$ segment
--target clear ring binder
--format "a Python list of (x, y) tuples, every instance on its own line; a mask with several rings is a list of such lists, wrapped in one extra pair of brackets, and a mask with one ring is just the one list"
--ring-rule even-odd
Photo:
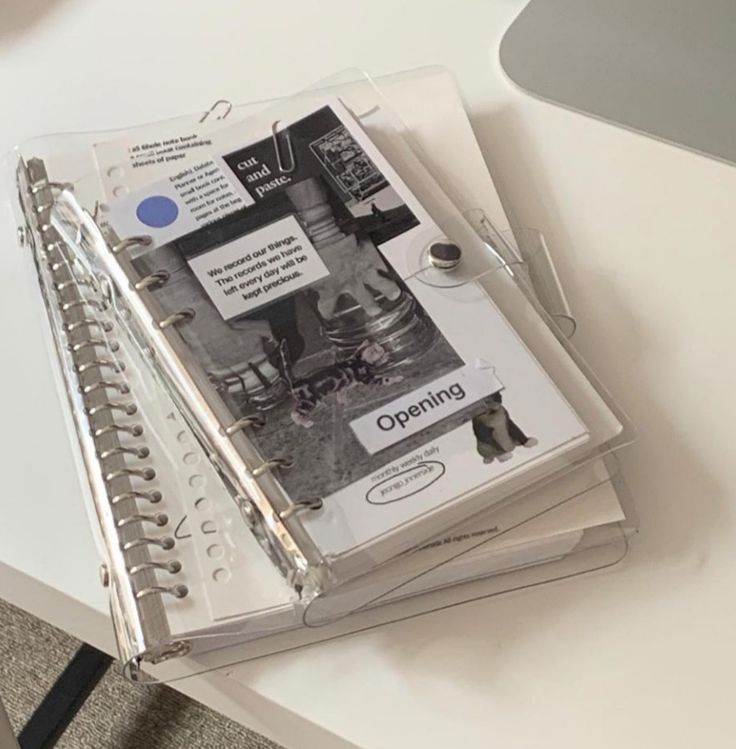
[[(356, 612), (356, 624), (346, 622), (346, 631), (404, 617), (405, 611), (373, 608), (373, 602), (382, 604), (400, 595), (413, 595), (422, 588), (421, 576), (432, 578), (433, 568), (412, 553), (396, 560), (399, 568), (406, 562), (408, 566), (395, 581), (389, 561), (383, 570), (375, 570), (391, 584), (385, 585), (381, 576), (379, 595), (367, 595), (370, 585), (357, 597), (347, 590), (344, 604), (339, 584), (359, 568), (337, 567), (334, 579), (331, 567), (336, 558), (322, 555), (322, 546), (313, 543), (311, 528), (331, 518), (332, 506), (328, 498), (322, 512), (311, 515), (307, 512), (321, 507), (318, 491), (308, 486), (297, 492), (284, 490), (284, 484), (302, 480), (301, 470), (308, 474), (311, 466), (305, 464), (297, 445), (288, 449), (297, 462), (297, 471), (288, 472), (271, 471), (270, 457), (286, 452), (279, 446), (290, 443), (274, 428), (275, 416), (271, 410), (275, 404), (287, 405), (284, 376), (293, 373), (295, 378), (301, 376), (302, 370), (280, 365), (273, 344), (280, 344), (279, 333), (262, 343), (266, 361), (249, 359), (250, 351), (245, 351), (239, 362), (245, 365), (229, 367), (231, 361), (224, 361), (222, 368), (212, 367), (210, 361), (200, 359), (190, 350), (200, 325), (206, 325), (206, 317), (191, 297), (176, 295), (179, 276), (152, 250), (151, 255), (133, 247), (140, 237), (151, 231), (142, 226), (137, 229), (116, 228), (112, 210), (115, 184), (105, 193), (105, 181), (117, 157), (92, 161), (73, 165), (76, 171), (57, 169), (54, 160), (57, 145), (54, 141), (48, 161), (51, 176), (74, 177), (74, 194), (66, 194), (57, 182), (53, 196), (44, 191), (49, 182), (38, 180), (38, 169), (45, 166), (40, 159), (29, 160), (31, 179), (41, 210), (28, 210), (28, 186), (22, 193), (24, 225), (20, 237), (34, 243), (33, 257), (38, 269), (43, 297), (55, 301), (46, 308), (49, 318), (59, 317), (56, 300), (70, 301), (81, 295), (101, 298), (109, 292), (112, 298), (101, 315), (89, 314), (85, 319), (83, 309), (73, 309), (66, 317), (66, 333), (75, 333), (75, 343), (90, 337), (102, 342), (113, 329), (105, 321), (117, 317), (114, 329), (128, 365), (126, 375), (130, 388), (108, 373), (90, 369), (75, 383), (76, 373), (69, 369), (68, 360), (75, 358), (82, 362), (94, 357), (95, 345), (84, 345), (59, 355), (62, 364), (60, 373), (64, 378), (71, 404), (73, 419), (78, 420), (80, 402), (85, 402), (87, 418), (94, 419), (93, 427), (100, 428), (113, 421), (122, 424), (131, 423), (125, 402), (130, 398), (116, 398), (118, 392), (140, 393), (138, 421), (142, 422), (149, 437), (154, 458), (151, 462), (158, 472), (158, 483), (149, 486), (166, 485), (166, 498), (160, 509), (167, 511), (176, 527), (171, 533), (178, 545), (182, 539), (179, 557), (183, 560), (186, 578), (167, 578), (181, 570), (178, 560), (169, 561), (159, 548), (148, 548), (162, 544), (160, 539), (133, 540), (141, 534), (141, 523), (151, 523), (134, 516), (149, 512), (148, 518), (156, 518), (155, 508), (143, 506), (162, 500), (160, 492), (135, 489), (141, 477), (128, 474), (117, 474), (113, 484), (101, 486), (107, 516), (112, 519), (112, 534), (109, 522), (98, 521), (109, 558), (109, 588), (114, 620), (119, 639), (124, 670), (134, 679), (140, 680), (142, 666), (191, 650), (201, 651), (255, 635), (256, 630), (236, 622), (225, 612), (212, 624), (213, 632), (201, 626), (190, 626), (189, 615), (193, 613), (212, 617), (200, 589), (212, 590), (213, 597), (225, 594), (230, 607), (235, 587), (241, 580), (235, 575), (217, 574), (236, 570), (230, 555), (231, 545), (215, 545), (215, 536), (201, 537), (201, 577), (188, 556), (199, 535), (213, 533), (212, 515), (219, 506), (211, 492), (219, 478), (230, 492), (247, 523), (286, 578), (286, 582), (295, 593), (289, 604), (293, 609), (294, 624), (311, 630), (334, 623), (330, 629), (324, 629), (320, 639), (334, 636), (340, 627), (339, 621), (346, 611)], [(494, 283), (490, 273), (473, 265), (474, 240), (463, 241), (465, 222), (449, 205), (446, 216), (440, 189), (419, 170), (415, 172), (411, 155), (392, 143), (394, 127), (370, 121), (362, 124), (364, 129), (389, 156), (395, 152), (399, 175), (407, 181), (412, 189), (418, 184), (420, 202), (427, 200), (433, 217), (441, 218), (442, 235), (455, 238), (458, 227), (464, 231), (457, 234), (458, 249), (462, 246), (462, 265), (454, 274), (448, 265), (455, 261), (456, 249), (443, 240), (432, 254), (436, 262), (429, 262), (445, 280), (435, 284), (436, 294), (449, 297), (463, 294), (463, 289), (454, 285), (448, 277), (464, 274), (470, 281), (464, 285), (467, 290), (481, 277), (496, 289), (511, 296), (506, 283)], [(292, 144), (288, 139), (292, 115), (287, 107), (277, 113), (269, 108), (261, 117), (264, 149), (270, 159), (270, 173), (289, 168), (290, 146), (297, 157), (297, 170), (301, 168), (300, 160), (311, 140), (294, 137)], [(94, 456), (99, 476), (88, 470), (93, 494), (100, 477), (122, 469), (127, 461), (130, 465), (144, 457), (140, 452), (144, 448), (124, 447), (116, 441), (128, 437), (114, 430), (99, 437)], [(367, 91), (365, 97), (357, 94), (351, 110), (359, 121), (370, 112), (391, 116), (391, 111)], [(343, 422), (347, 420), (345, 404), (339, 403), (334, 406), (338, 416), (330, 436), (336, 447), (336, 454), (350, 457), (347, 451), (341, 451), (346, 432)], [(65, 284), (64, 270), (71, 261), (78, 279), (90, 273), (99, 286), (74, 295), (74, 284)], [(381, 233), (394, 218), (384, 215), (382, 205), (378, 202), (373, 213), (359, 218), (370, 232)], [(464, 562), (452, 552), (453, 545), (448, 543), (437, 554), (433, 545), (426, 557), (443, 563)], [(499, 277), (513, 276), (515, 281), (525, 280), (524, 269), (500, 259), (493, 267), (501, 271)], [(166, 586), (170, 582), (188, 583), (192, 601), (182, 606), (175, 601), (176, 588)], [(169, 320), (171, 315), (190, 305), (196, 308), (198, 320), (179, 327), (180, 318)], [(145, 386), (153, 382), (166, 386), (166, 398), (160, 398), (162, 408), (159, 412), (155, 391), (147, 391)], [(248, 417), (256, 410), (266, 412), (265, 429), (258, 433), (251, 430), (259, 425)], [(231, 108), (228, 102), (217, 102), (201, 119), (221, 119), (221, 107)], [(40, 238), (39, 225), (49, 225), (65, 241), (62, 247), (51, 236)], [(501, 534), (494, 531), (486, 536), (469, 539), (470, 551), (481, 551), (480, 544)], [(55, 293), (49, 293), (47, 267), (51, 264), (59, 271)], [(331, 345), (344, 338), (346, 325), (329, 328)], [(188, 504), (173, 505), (179, 494), (168, 489), (177, 483), (185, 492)], [(85, 434), (79, 440), (86, 464), (89, 439), (89, 425), (85, 424)], [(279, 165), (269, 149), (271, 129), (273, 123)], [(475, 595), (469, 588), (467, 592), (452, 594), (452, 602), (460, 602)], [(51, 325), (56, 344), (65, 338), (52, 318)], [(264, 637), (264, 645), (246, 653), (265, 652), (275, 647)], [(293, 362), (300, 362), (298, 343), (287, 354)], [(43, 209), (51, 197), (55, 199), (50, 218)], [(313, 636), (296, 633), (295, 643), (310, 640)], [(478, 369), (495, 362), (490, 356), (488, 362), (472, 360)], [(225, 528), (224, 514), (216, 518), (219, 532)], [(418, 283), (425, 272), (422, 266), (419, 274), (406, 275)], [(361, 331), (361, 339), (349, 341), (348, 346), (359, 346), (366, 337)], [(532, 515), (519, 509), (517, 519), (525, 521)], [(370, 560), (374, 565), (389, 557), (381, 551), (381, 556)], [(418, 604), (406, 615), (415, 615), (426, 604)], [(413, 309), (398, 321), (417, 318)], [(149, 366), (152, 371), (141, 377), (140, 365)], [(128, 544), (121, 565), (121, 542)], [(198, 670), (215, 661), (196, 662)], [(94, 506), (99, 515), (99, 497), (94, 496)], [(418, 469), (417, 475), (421, 480), (428, 469)], [(430, 605), (438, 609), (443, 601), (439, 598)], [(131, 173), (120, 175), (120, 183), (126, 182)], [(181, 416), (186, 424), (183, 431), (177, 418)], [(427, 248), (428, 236), (417, 247)], [(500, 532), (505, 533), (511, 526), (502, 524)], [(237, 408), (223, 408), (231, 402), (237, 403)], [(157, 297), (156, 290), (168, 283), (166, 287)], [(555, 307), (555, 319), (561, 317), (559, 308)], [(168, 639), (162, 633), (167, 627), (171, 635)], [(478, 594), (488, 595), (492, 585)], [(180, 399), (181, 392), (195, 397)], [(109, 345), (101, 346), (98, 351), (110, 350)], [(257, 477), (252, 470), (253, 465), (261, 473)], [(60, 141), (57, 148), (61, 153), (64, 143)], [(331, 171), (330, 164), (324, 163), (325, 171)], [(247, 574), (256, 575), (251, 565)], [(295, 101), (294, 111), (302, 109)], [(524, 500), (513, 496), (513, 503)], [(318, 596), (316, 607), (310, 604)], [(313, 437), (315, 431), (302, 435)], [(158, 426), (165, 439), (160, 439)], [(312, 300), (304, 298), (305, 306)], [(240, 585), (236, 596), (243, 592)], [(407, 338), (415, 337), (413, 330)], [(27, 164), (21, 163), (21, 172)], [(484, 333), (479, 324), (478, 333)]]
[[(69, 397), (81, 403), (74, 411), (76, 426), (90, 478), (95, 507), (109, 557), (110, 583), (119, 593), (112, 611), (114, 620), (129, 631), (134, 651), (122, 654), (126, 669), (131, 668), (140, 652), (147, 652), (157, 661), (188, 651), (188, 644), (171, 639), (159, 593), (181, 598), (189, 593), (185, 585), (159, 586), (156, 577), (158, 571), (174, 575), (182, 569), (178, 560), (151, 559), (147, 549), (154, 545), (165, 551), (172, 550), (177, 542), (170, 536), (154, 539), (143, 536), (142, 526), (149, 523), (161, 528), (170, 522), (166, 513), (145, 514), (138, 511), (137, 500), (155, 503), (163, 499), (160, 490), (142, 491), (130, 484), (133, 479), (152, 480), (157, 475), (153, 467), (129, 468), (125, 460), (149, 458), (151, 452), (147, 446), (120, 444), (119, 435), (126, 434), (136, 438), (144, 434), (140, 424), (125, 423), (123, 419), (137, 413), (136, 403), (109, 400), (108, 391), (130, 394), (130, 386), (119, 377), (105, 379), (103, 371), (120, 376), (126, 366), (114, 356), (120, 348), (117, 342), (106, 337), (116, 327), (103, 316), (109, 312), (106, 302), (80, 294), (82, 286), (87, 294), (99, 291), (95, 278), (74, 268), (77, 264), (48, 218), (57, 192), (70, 187), (65, 183), (49, 182), (42, 161), (20, 162), (17, 174), (19, 194), (28, 203), (29, 237), (37, 236), (49, 275), (45, 283), (49, 301), (48, 312), (61, 335), (56, 345), (59, 356), (66, 361), (70, 379), (66, 386)], [(153, 639), (142, 625), (143, 620), (155, 626)]]

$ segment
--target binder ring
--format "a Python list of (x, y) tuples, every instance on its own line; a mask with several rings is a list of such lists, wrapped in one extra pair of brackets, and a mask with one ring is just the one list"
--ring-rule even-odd
[(164, 513), (158, 513), (154, 514), (134, 514), (120, 518), (116, 522), (116, 527), (121, 528), (134, 523), (139, 522), (143, 523), (148, 522), (160, 527), (166, 526), (169, 521), (169, 516)]
[(148, 537), (142, 537), (122, 543), (120, 548), (124, 552), (143, 546), (157, 546), (165, 550), (170, 550), (174, 548), (175, 544), (174, 538), (169, 536), (168, 536), (154, 538)]
[(83, 286), (92, 288), (94, 285), (94, 278), (90, 276), (78, 279), (76, 278), (61, 282), (54, 283), (55, 288), (59, 293), (68, 287), (74, 287)]
[(90, 307), (99, 311), (104, 311), (106, 308), (105, 304), (96, 300), (84, 299), (80, 299), (62, 303), (60, 307), (61, 312), (67, 312), (78, 307)]
[(106, 347), (110, 352), (114, 353), (120, 350), (120, 344), (115, 341), (108, 341), (100, 339), (95, 339), (91, 338), (74, 344), (69, 344), (69, 350), (76, 353), (85, 348), (92, 347)]
[(144, 431), (142, 426), (138, 424), (130, 425), (123, 425), (112, 424), (92, 430), (92, 436), (96, 439), (107, 434), (116, 433), (126, 433), (132, 435), (130, 436), (138, 437), (142, 435)]
[(195, 315), (195, 311), (190, 308), (186, 308), (170, 315), (158, 323), (158, 327), (163, 330), (173, 324), (186, 320), (194, 319)]
[(128, 575), (134, 575), (146, 570), (162, 570), (170, 573), (171, 574), (178, 574), (182, 569), (182, 564), (177, 560), (173, 560), (168, 562), (144, 562), (133, 566), (127, 569)]
[(149, 595), (164, 594), (169, 594), (177, 598), (183, 598), (187, 596), (189, 592), (189, 590), (185, 584), (178, 584), (173, 586), (152, 586), (144, 588), (136, 592), (136, 598), (139, 599)]
[(212, 105), (209, 109), (205, 111), (199, 121), (199, 125), (207, 120), (216, 110), (221, 105), (225, 105), (226, 108), (223, 114), (217, 116), (216, 119), (221, 120), (228, 117), (233, 107), (232, 103), (228, 100), (223, 99), (219, 99), (212, 104)]
[(135, 290), (139, 291), (151, 288), (156, 289), (161, 287), (170, 279), (170, 273), (165, 270), (158, 270), (142, 278), (137, 282), (134, 285)]
[(272, 139), (278, 166), (280, 172), (286, 174), (292, 173), (295, 169), (295, 161), (293, 147), (288, 129), (284, 131), (284, 139), (286, 143), (286, 151), (290, 163), (287, 167), (282, 160), (278, 128), (281, 120), (275, 120), (272, 125)]
[(230, 436), (248, 427), (259, 428), (264, 426), (266, 422), (262, 416), (255, 414), (251, 415), (248, 415), (237, 420), (229, 426), (225, 428), (225, 433)]
[(91, 417), (108, 410), (113, 411), (119, 411), (127, 415), (134, 415), (138, 409), (136, 404), (132, 403), (123, 403), (108, 401), (91, 408), (85, 409), (87, 414)]
[(139, 469), (126, 468), (113, 471), (105, 475), (105, 481), (110, 482), (118, 478), (127, 477), (138, 477), (146, 481), (150, 481), (156, 477), (156, 473), (154, 469), (150, 467)]
[(153, 242), (153, 238), (149, 235), (141, 235), (137, 236), (133, 236), (120, 241), (111, 247), (111, 252), (116, 255), (122, 252), (135, 247), (149, 247)]
[(307, 510), (318, 510), (322, 508), (324, 504), (323, 500), (320, 498), (315, 498), (313, 499), (301, 500), (294, 503), (288, 508), (278, 513), (279, 519), (286, 520), (298, 513)]
[(129, 386), (125, 383), (114, 382), (112, 381), (101, 380), (91, 384), (80, 388), (81, 392), (86, 395), (100, 389), (106, 389), (108, 388), (117, 390), (120, 394), (128, 394), (130, 390)]
[(93, 369), (98, 369), (106, 368), (115, 373), (121, 373), (125, 368), (123, 363), (105, 359), (97, 359), (78, 365), (75, 368), (78, 374), (82, 374), (87, 371)]
[(162, 494), (158, 491), (154, 491), (150, 492), (138, 490), (130, 490), (115, 495), (110, 498), (110, 505), (116, 505), (121, 502), (136, 499), (144, 499), (152, 504), (156, 504), (162, 500)]
[(28, 188), (31, 195), (35, 195), (42, 190), (47, 188), (51, 189), (55, 189), (59, 191), (68, 190), (73, 190), (73, 186), (72, 183), (44, 180), (36, 183)]
[(282, 468), (287, 469), (293, 467), (294, 463), (294, 460), (290, 458), (273, 458), (275, 459), (268, 460), (256, 467), (251, 471), (251, 475), (256, 479), (265, 473), (270, 471), (275, 468)]
[(73, 332), (78, 329), (84, 327), (97, 327), (105, 333), (113, 332), (114, 326), (110, 322), (89, 318), (84, 318), (84, 319), (71, 323), (64, 324), (64, 329), (69, 333)]
[(98, 453), (99, 460), (104, 460), (117, 455), (130, 455), (137, 458), (142, 459), (148, 458), (150, 455), (150, 451), (148, 447), (122, 447), (118, 446)]

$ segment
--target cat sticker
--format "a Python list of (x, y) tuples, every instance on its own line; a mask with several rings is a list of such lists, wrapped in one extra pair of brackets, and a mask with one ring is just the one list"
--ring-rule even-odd
[(486, 410), (472, 419), (472, 427), (476, 440), (476, 447), (478, 452), (483, 458), (484, 463), (491, 463), (496, 459), (503, 461), (509, 460), (517, 446), (532, 447), (539, 442), (534, 438), (528, 437), (512, 419), (502, 403), (501, 393), (497, 392), (485, 399), (484, 403)]
[[(387, 363), (388, 355), (384, 347), (377, 343), (365, 340), (352, 356), (340, 362), (319, 368), (305, 376), (289, 382), (290, 390), (294, 400), (294, 407), (290, 414), (293, 422), (307, 428), (312, 427), (314, 422), (308, 416), (322, 400), (333, 394), (342, 405), (347, 402), (348, 390), (358, 385), (386, 386), (403, 380), (402, 376), (387, 377), (379, 374), (375, 371)], [(285, 352), (282, 346), (282, 359)], [(289, 371), (285, 365), (284, 370)]]

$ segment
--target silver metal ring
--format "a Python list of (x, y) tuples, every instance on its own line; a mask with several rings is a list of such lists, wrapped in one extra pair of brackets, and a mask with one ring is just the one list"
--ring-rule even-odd
[(121, 518), (116, 521), (116, 525), (118, 529), (137, 522), (143, 523), (148, 522), (160, 527), (166, 526), (169, 521), (169, 516), (164, 513), (158, 513), (154, 514), (134, 514)]
[(301, 500), (294, 503), (288, 508), (278, 513), (280, 519), (285, 520), (300, 512), (307, 510), (317, 510), (322, 508), (324, 503), (320, 497), (308, 500)]
[(171, 574), (178, 574), (182, 569), (182, 564), (177, 560), (173, 560), (166, 562), (144, 562), (133, 566), (127, 569), (128, 575), (134, 575), (147, 570), (160, 570), (168, 572)]
[(149, 595), (168, 594), (178, 598), (183, 598), (187, 596), (189, 592), (189, 590), (187, 586), (183, 584), (178, 584), (171, 586), (150, 586), (142, 589), (136, 592), (136, 598), (139, 599)]
[(74, 286), (75, 287), (79, 285), (76, 279), (72, 279), (62, 282), (54, 282), (53, 285), (57, 292), (62, 292), (65, 288)]
[(156, 504), (162, 500), (162, 494), (158, 491), (152, 491), (152, 492), (137, 490), (129, 490), (115, 495), (110, 498), (110, 504), (115, 505), (124, 501), (138, 499), (143, 499), (152, 504)]
[(97, 439), (107, 434), (116, 433), (126, 433), (132, 435), (130, 436), (138, 437), (142, 435), (144, 431), (143, 427), (140, 424), (126, 425), (111, 424), (92, 430), (92, 436)]
[(101, 380), (94, 383), (81, 387), (80, 391), (86, 395), (100, 389), (114, 389), (123, 394), (128, 394), (130, 390), (129, 386), (123, 382), (116, 382), (104, 380)]
[(253, 469), (252, 468), (251, 474), (254, 478), (258, 478), (265, 473), (270, 471), (275, 468), (283, 468), (287, 469), (292, 467), (294, 464), (294, 460), (290, 458), (276, 458), (266, 461)]
[(97, 327), (106, 333), (111, 332), (114, 328), (112, 323), (91, 318), (84, 318), (84, 319), (70, 323), (64, 324), (64, 329), (70, 333), (83, 327)]
[(80, 299), (60, 304), (60, 310), (63, 312), (67, 312), (78, 307), (90, 307), (99, 311), (103, 311), (107, 308), (104, 304), (96, 300), (84, 299)]
[(62, 258), (66, 259), (66, 258), (62, 251), (64, 249), (64, 245), (62, 243), (60, 239), (55, 242), (47, 242), (43, 247), (43, 255), (49, 255), (53, 252), (60, 252)]
[(44, 180), (29, 187), (29, 192), (31, 195), (35, 195), (42, 190), (47, 188), (52, 189), (56, 189), (60, 191), (67, 190), (73, 190), (73, 186), (72, 183)]
[(170, 279), (170, 273), (165, 270), (158, 270), (142, 278), (137, 282), (134, 285), (135, 290), (139, 291), (152, 288), (156, 289), (161, 287)]
[(144, 546), (157, 546), (165, 550), (170, 550), (174, 548), (175, 544), (175, 539), (169, 536), (153, 538), (147, 537), (142, 537), (122, 543), (120, 548), (124, 552)]
[(156, 473), (154, 469), (150, 467), (139, 469), (125, 468), (113, 471), (105, 475), (105, 480), (109, 482), (122, 477), (137, 477), (147, 481), (153, 480), (156, 476)]
[(186, 320), (192, 320), (195, 316), (195, 311), (189, 307), (185, 309), (172, 314), (159, 322), (158, 323), (158, 327), (163, 330), (173, 324)]
[(94, 279), (90, 276), (79, 279), (76, 278), (61, 282), (55, 282), (54, 286), (57, 291), (61, 292), (68, 287), (76, 287), (83, 286), (89, 288), (94, 288)]
[(91, 338), (74, 344), (69, 344), (69, 350), (76, 353), (86, 348), (104, 347), (112, 353), (117, 353), (120, 349), (120, 345), (117, 341), (111, 340), (97, 339)]
[(116, 411), (124, 413), (126, 415), (133, 415), (137, 412), (138, 408), (135, 403), (126, 403), (111, 401), (106, 402), (84, 410), (88, 416), (92, 417), (100, 413), (107, 411)]
[(138, 236), (133, 236), (122, 240), (111, 247), (111, 252), (116, 255), (122, 252), (135, 247), (149, 247), (153, 242), (152, 236), (147, 235), (142, 235)]
[(225, 119), (230, 113), (233, 107), (232, 103), (230, 101), (223, 99), (219, 99), (206, 111), (203, 114), (199, 122), (201, 124), (213, 114), (220, 105), (225, 105), (226, 107), (225, 112), (215, 118), (218, 120)]
[(139, 459), (144, 459), (150, 457), (150, 451), (148, 447), (124, 447), (119, 446), (99, 452), (98, 456), (100, 460), (105, 460), (111, 457), (119, 455), (130, 455)]
[(225, 433), (228, 435), (232, 435), (248, 427), (259, 428), (264, 426), (266, 422), (262, 416), (255, 414), (251, 415), (248, 415), (237, 420), (229, 426), (225, 428)]
[(78, 374), (82, 374), (87, 371), (92, 369), (105, 368), (109, 369), (115, 373), (121, 373), (125, 368), (124, 363), (105, 359), (97, 359), (78, 365), (75, 368)]

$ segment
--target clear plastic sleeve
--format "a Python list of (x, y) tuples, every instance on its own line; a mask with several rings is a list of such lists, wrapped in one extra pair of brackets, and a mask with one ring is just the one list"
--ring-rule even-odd
[[(369, 200), (360, 235), (371, 238), (379, 267), (378, 314), (365, 316), (365, 307), (327, 316), (322, 299), (301, 301), (317, 321), (321, 336), (345, 358), (370, 338), (390, 354), (379, 378), (399, 378), (402, 366), (421, 370), (422, 356), (437, 346), (427, 308), (450, 307), (465, 328), (470, 323), (459, 311), (481, 307), (496, 310), (538, 362), (583, 425), (575, 449), (554, 450), (522, 469), (504, 465), (511, 453), (533, 455), (537, 436), (521, 431), (512, 450), (478, 444), (478, 463), (499, 467), (496, 481), (477, 482), (423, 513), (411, 512), (393, 526), (409, 532), (379, 534), (367, 544), (357, 536), (348, 543), (349, 555), (324, 553), (303, 516), (324, 513), (319, 493), (293, 497), (285, 490), (273, 455), (253, 448), (251, 430), (289, 395), (289, 359), (248, 361), (246, 374), (211, 376), (192, 353), (203, 343), (186, 337), (186, 308), (168, 309), (155, 297), (178, 268), (146, 266), (145, 240), (114, 236), (105, 226), (106, 201), (125, 171), (123, 163), (108, 162), (102, 172), (89, 145), (113, 136), (65, 136), (22, 147), (21, 194), (35, 248), (43, 295), (85, 329), (88, 309), (95, 309), (94, 335), (65, 339), (71, 321), (51, 319), (54, 337), (62, 340), (60, 357), (68, 378), (71, 408), (85, 415), (77, 421), (80, 443), (102, 428), (122, 439), (110, 448), (93, 447), (87, 472), (99, 485), (100, 523), (112, 533), (104, 545), (114, 547), (114, 603), (119, 634), (145, 619), (123, 653), (130, 666), (190, 650), (219, 650), (186, 667), (199, 669), (332, 636), (499, 591), (535, 577), (527, 570), (531, 540), (518, 530), (568, 502), (610, 486), (610, 453), (631, 439), (630, 424), (567, 342), (575, 326), (541, 238), (531, 232), (497, 233), (479, 211), (465, 216), (455, 209), (402, 138), (402, 128), (373, 84), (350, 73), (326, 87), (248, 112), (240, 134), (270, 132), (275, 161), (268, 171), (293, 172), (294, 153), (287, 124), (337, 94), (432, 222), (387, 263), (378, 248), (385, 244), (389, 207)], [(382, 464), (393, 469), (373, 483), (378, 505), (404, 500), (408, 484), (431, 484), (448, 472), (447, 461), (439, 460), (419, 431), (415, 443)], [(536, 549), (535, 564), (549, 561), (547, 578), (558, 563), (577, 557), (581, 570), (598, 550), (626, 547), (621, 517), (591, 529), (570, 529)], [(486, 412), (514, 419), (504, 400), (506, 374), (481, 347), (465, 343), (469, 375), (497, 383), (459, 419), (467, 426)], [(338, 134), (319, 139), (320, 156), (358, 205), (386, 188), (368, 165), (330, 163)], [(321, 442), (332, 466), (351, 465), (345, 403), (329, 405)], [(142, 450), (127, 443), (139, 427), (155, 441), (155, 477), (139, 465)], [(127, 385), (137, 396), (138, 424), (126, 403), (107, 398), (116, 387), (106, 374), (124, 372)], [(323, 194), (303, 185), (290, 192), (291, 209), (325, 203)], [(213, 403), (190, 396), (214, 384), (223, 407), (213, 410), (214, 428), (202, 423), (202, 411)], [(114, 480), (127, 483), (110, 496), (110, 467), (93, 465), (106, 449), (122, 463)], [(165, 501), (171, 494), (170, 512), (141, 513), (139, 501)], [(92, 405), (76, 397), (80, 388), (95, 387), (106, 400)], [(243, 517), (287, 578), (280, 577), (248, 533)], [(190, 555), (186, 564), (165, 557), (171, 543)], [(44, 179), (33, 179), (39, 156), (50, 166)], [(162, 131), (194, 124), (191, 118), (160, 124)], [(188, 381), (165, 357), (187, 362)], [(395, 423), (413, 415), (408, 406), (391, 413)], [(327, 215), (328, 232), (351, 236)], [(271, 483), (268, 495), (257, 501), (262, 476)], [(115, 422), (99, 426), (94, 416), (105, 411)], [(144, 531), (159, 524), (165, 534), (151, 539)], [(164, 481), (159, 494), (138, 482)], [(229, 652), (223, 646), (245, 640), (252, 643)], [(159, 678), (176, 678), (176, 669), (168, 666)], [(71, 374), (97, 378), (76, 385)], [(217, 131), (216, 114), (211, 114), (207, 132)], [(242, 441), (242, 449), (232, 454), (232, 436)], [(195, 159), (191, 153), (176, 165), (183, 169)], [(122, 333), (120, 340), (109, 340), (110, 327)], [(87, 363), (74, 356), (83, 350), (92, 356)], [(352, 531), (342, 523), (338, 530), (343, 537)], [(114, 534), (123, 531), (131, 536), (119, 542)], [(226, 120), (246, 114), (236, 108)], [(249, 456), (245, 470), (236, 461)]]

